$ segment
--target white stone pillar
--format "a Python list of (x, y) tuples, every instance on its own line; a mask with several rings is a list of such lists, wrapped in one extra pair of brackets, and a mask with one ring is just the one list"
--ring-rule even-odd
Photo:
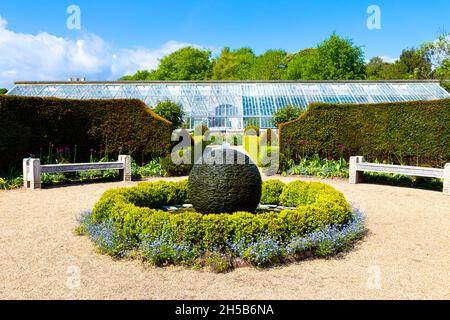
[(30, 179), (29, 178), (29, 159), (23, 159), (23, 185), (25, 189), (29, 188), (30, 187), (29, 184)]
[(444, 172), (443, 179), (444, 179), (443, 184), (443, 191), (445, 195), (449, 195), (450, 197), (450, 163), (447, 163), (444, 168)]
[(119, 172), (121, 172), (123, 181), (128, 182), (126, 181), (131, 181), (131, 156), (127, 155), (119, 155), (118, 162), (123, 163), (124, 165), (124, 169)]
[(364, 161), (364, 157), (360, 156), (356, 156), (354, 157), (350, 157), (349, 170), (349, 183), (351, 184), (355, 184), (362, 183), (363, 181), (364, 172), (362, 171), (358, 171), (357, 168), (357, 164), (365, 162)]
[(41, 168), (40, 159), (28, 159), (27, 174), (27, 186), (31, 189), (40, 189), (41, 187)]

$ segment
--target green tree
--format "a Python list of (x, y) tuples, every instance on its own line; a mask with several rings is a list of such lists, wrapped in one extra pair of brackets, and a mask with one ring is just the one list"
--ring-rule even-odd
[(403, 64), (405, 67), (408, 78), (421, 79), (427, 79), (431, 77), (432, 65), (430, 59), (423, 51), (415, 49), (407, 49), (403, 50), (398, 63)]
[(379, 57), (373, 57), (367, 65), (367, 79), (372, 80), (382, 80), (403, 79), (412, 78), (407, 72), (407, 67), (403, 62), (397, 61), (393, 63), (389, 63), (384, 61)]
[(433, 66), (434, 72), (435, 77), (439, 79), (450, 79), (450, 33), (442, 33), (436, 41), (428, 42), (422, 44), (420, 49), (423, 53), (429, 60)]
[(257, 57), (252, 69), (251, 76), (251, 80), (281, 80), (285, 71), (287, 53), (282, 50), (268, 50), (263, 54)]
[(191, 47), (185, 47), (161, 59), (159, 66), (152, 74), (152, 80), (206, 80), (211, 77), (212, 65), (210, 58), (211, 51), (198, 49)]
[(367, 78), (371, 80), (373, 80), (384, 79), (385, 71), (386, 67), (390, 64), (382, 60), (382, 58), (378, 57), (373, 57), (369, 62), (367, 65)]
[(168, 80), (207, 80), (211, 78), (212, 72), (213, 64), (210, 58), (211, 51), (198, 49), (191, 47), (184, 47), (161, 59), (158, 67), (156, 70), (150, 71), (142, 70), (137, 72), (136, 74), (122, 77), (121, 80), (131, 80), (135, 81), (142, 80), (157, 80), (161, 81)]
[(351, 40), (343, 38), (333, 33), (330, 38), (324, 41), (318, 46), (313, 58), (306, 71), (305, 78), (315, 80), (356, 80), (365, 79), (366, 73), (366, 68), (363, 51), (361, 47), (355, 46)]
[(179, 128), (182, 126), (183, 122), (184, 113), (182, 108), (181, 105), (171, 101), (162, 101), (157, 104), (153, 109), (154, 112), (166, 119), (172, 122), (174, 128)]
[(0, 88), (0, 95), (3, 95), (7, 93), (9, 91), (5, 88)]
[(288, 80), (308, 80), (307, 75), (309, 66), (314, 58), (316, 53), (316, 48), (307, 48), (296, 53), (288, 56), (286, 60), (287, 62), (287, 67), (286, 71), (283, 75), (283, 79)]
[(128, 75), (124, 76), (119, 80), (130, 81), (141, 81), (150, 80), (151, 78), (151, 72), (150, 72), (146, 70), (139, 70), (133, 75)]
[(274, 113), (272, 117), (272, 121), (275, 126), (277, 126), (282, 123), (297, 119), (299, 117), (303, 114), (304, 110), (300, 108), (295, 106), (290, 105), (279, 109)]
[(256, 56), (250, 48), (243, 48), (233, 51), (227, 47), (222, 50), (220, 55), (215, 62), (213, 69), (213, 74), (212, 79), (217, 80), (247, 80), (251, 77), (250, 73), (256, 59)]

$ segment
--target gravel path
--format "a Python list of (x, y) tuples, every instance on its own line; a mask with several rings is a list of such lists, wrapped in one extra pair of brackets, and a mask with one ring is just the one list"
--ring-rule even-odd
[[(344, 180), (324, 180), (329, 184), (343, 191), (349, 201), (363, 210), (367, 216), (369, 235), (350, 252), (332, 259), (310, 260), (262, 271), (250, 268), (238, 269), (226, 274), (217, 274), (178, 267), (154, 268), (137, 261), (115, 261), (107, 256), (98, 254), (88, 238), (76, 236), (73, 232), (80, 212), (91, 207), (106, 189), (135, 183), (106, 183), (68, 186), (35, 191), (17, 190), (0, 192), (0, 299), (450, 299), (450, 198), (438, 192), (366, 184), (350, 185)], [(81, 283), (77, 286), (77, 273), (79, 269)]]

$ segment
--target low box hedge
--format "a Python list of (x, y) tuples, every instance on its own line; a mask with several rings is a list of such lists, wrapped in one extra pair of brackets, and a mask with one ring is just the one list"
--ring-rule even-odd
[(172, 124), (156, 114), (140, 100), (75, 100), (48, 98), (9, 96), (0, 95), (0, 169), (6, 170), (11, 166), (20, 168), (22, 159), (32, 154), (37, 157), (48, 152), (49, 148), (70, 146), (72, 150), (76, 146), (77, 151), (76, 162), (90, 161), (91, 149), (97, 149), (100, 144), (105, 145), (106, 150), (112, 158), (120, 154), (130, 154), (139, 162), (147, 161), (153, 158), (166, 155), (170, 151), (172, 128)]
[(362, 155), (369, 161), (378, 160), (396, 164), (441, 167), (450, 159), (450, 99), (431, 101), (418, 101), (376, 104), (336, 104), (314, 103), (310, 105), (301, 118), (279, 125), (280, 147), (280, 154), (282, 165), (286, 165), (287, 161), (291, 159), (297, 161), (303, 157), (317, 154), (322, 158), (338, 158), (342, 156), (348, 159), (352, 155)]
[[(328, 225), (341, 225), (349, 221), (351, 217), (351, 209), (342, 193), (328, 186), (319, 183), (297, 182), (285, 185), (279, 198), (281, 205), (295, 205), (297, 209), (278, 212), (266, 212), (254, 214), (246, 212), (238, 212), (231, 214), (202, 214), (194, 211), (174, 212), (168, 212), (160, 210), (161, 206), (187, 203), (187, 181), (175, 182), (143, 182), (134, 187), (112, 189), (105, 192), (93, 209), (92, 222), (98, 224), (111, 219), (118, 227), (121, 237), (128, 240), (123, 245), (128, 249), (138, 246), (142, 238), (149, 239), (159, 239), (165, 234), (169, 234), (176, 243), (188, 244), (200, 249), (224, 248), (232, 241), (245, 241), (249, 243), (267, 236), (281, 243), (286, 244), (294, 238), (304, 235)], [(265, 183), (267, 184), (274, 185), (273, 181)], [(302, 197), (298, 196), (307, 193)]]

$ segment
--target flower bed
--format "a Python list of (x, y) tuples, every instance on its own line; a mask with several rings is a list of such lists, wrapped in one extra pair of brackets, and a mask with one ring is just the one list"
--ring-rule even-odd
[(143, 182), (134, 187), (112, 189), (105, 192), (92, 211), (87, 212), (81, 217), (79, 232), (90, 236), (101, 252), (120, 257), (137, 254), (155, 265), (180, 264), (186, 265), (211, 266), (216, 271), (225, 271), (232, 267), (243, 263), (263, 267), (309, 255), (323, 256), (336, 253), (361, 236), (364, 230), (362, 215), (357, 211), (352, 211), (342, 193), (327, 185), (315, 182), (298, 181), (285, 185), (281, 182), (264, 182), (263, 199), (277, 205), (296, 208), (279, 212), (269, 211), (260, 211), (256, 213), (238, 212), (231, 214), (202, 214), (189, 209), (173, 212), (162, 211), (163, 207), (190, 202), (187, 198), (187, 181), (180, 182)]

